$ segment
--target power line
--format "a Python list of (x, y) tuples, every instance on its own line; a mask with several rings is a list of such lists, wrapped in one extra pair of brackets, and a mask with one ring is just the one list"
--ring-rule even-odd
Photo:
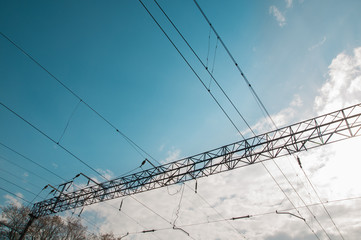
[[(154, 158), (143, 149), (127, 136), (116, 127), (108, 120), (93, 108), (68, 87), (61, 81), (56, 77), (42, 65), (34, 58), (28, 53), (13, 41), (11, 39), (1, 32), (0, 33), (1, 35), (17, 48), (33, 61), (35, 63), (46, 72), (55, 80), (67, 90), (74, 96), (80, 100), (82, 102), (91, 110), (102, 119), (109, 125), (119, 133), (138, 153), (144, 157), (143, 153), (142, 152), (148, 156), (152, 159), (155, 160)], [(225, 111), (220, 105), (217, 100), (213, 97), (216, 102), (232, 123), (236, 128), (241, 135), (243, 135), (241, 133), (229, 117)], [(68, 152), (65, 148), (58, 144), (60, 146), (66, 151)], [(69, 152), (69, 154), (73, 155), (75, 157), (79, 160), (77, 157)], [(52, 138), (51, 140), (55, 143), (56, 143)], [(206, 87), (203, 82), (201, 83)], [(210, 93), (212, 96), (214, 95)]]
[(97, 111), (85, 101), (78, 95), (69, 87), (58, 78), (54, 75), (48, 70), (39, 62), (27, 52), (7, 36), (4, 33), (0, 32), (1, 35), (6, 39), (14, 46), (24, 54), (31, 60), (48, 74), (63, 87), (69, 92), (76, 98), (86, 106), (99, 117), (104, 121), (119, 134), (125, 139), (132, 148), (145, 158), (143, 154), (147, 155), (147, 156), (151, 157), (145, 150), (138, 145), (131, 139), (121, 131), (113, 124), (101, 114)]
[[(15, 178), (19, 180), (23, 181), (25, 180), (16, 175), (4, 169), (1, 169), (0, 167), (0, 171), (4, 172), (9, 175), (14, 177)], [(36, 185), (31, 182), (29, 182), (27, 181), (26, 183), (32, 186), (37, 188), (41, 188), (41, 187)]]
[(87, 163), (78, 157), (73, 153), (69, 150), (56, 141), (48, 135), (33, 124), (28, 121), (17, 113), (1, 102), (0, 101), (0, 105), (1, 105), (13, 114), (19, 118), (30, 126), (37, 131), (54, 143), (56, 144), (84, 165), (93, 171), (101, 177), (106, 180), (108, 180), (102, 174)]
[[(244, 122), (246, 124), (253, 134), (255, 134), (250, 126), (238, 109), (233, 102), (229, 97), (224, 90), (220, 85), (208, 68), (201, 59), (186, 39), (166, 13), (156, 0), (154, 0), (154, 1), (158, 7), (180, 36), (187, 45), (194, 55), (205, 69), (216, 84), (228, 101), (232, 106)], [(210, 89), (208, 88), (203, 84), (203, 86), (208, 90), (206, 91), (210, 92)], [(159, 27), (161, 28), (160, 24), (156, 22)], [(155, 21), (155, 19), (152, 15), (153, 20)], [(164, 29), (160, 29), (165, 33), (163, 34), (167, 34), (162, 30)], [(241, 134), (242, 138), (244, 139), (243, 135)], [(183, 56), (180, 52), (179, 50), (179, 53)], [(168, 35), (166, 35), (167, 37), (168, 39)], [(237, 127), (236, 129), (239, 131)], [(149, 10), (148, 13), (150, 14)]]
[(17, 184), (10, 181), (2, 177), (0, 177), (0, 179), (1, 179), (6, 182), (15, 186), (22, 190), (27, 192), (35, 196), (37, 196), (37, 195), (30, 191), (22, 187)]
[[(59, 146), (68, 153), (79, 161), (86, 166), (95, 172), (104, 179), (107, 180), (109, 180), (104, 176), (100, 173), (100, 172), (96, 170), (88, 164), (82, 160), (73, 153), (64, 147), (59, 143), (58, 143), (53, 139), (49, 136), (34, 125), (32, 124), (24, 118), (11, 109), (1, 102), (0, 103), (0, 104), (12, 113), (18, 117), (22, 120), (40, 133), (51, 141)], [(131, 196), (132, 198), (140, 203), (145, 207), (157, 215), (160, 216), (160, 215), (150, 208), (143, 203), (138, 200), (133, 196)]]
[[(249, 88), (254, 97), (255, 97), (256, 101), (261, 108), (266, 114), (276, 129), (277, 129), (277, 127), (271, 116), (262, 102), (258, 95), (255, 91), (245, 75), (241, 69), (233, 56), (225, 44), (222, 39), (213, 26), (196, 0), (193, 0), (195, 4), (217, 37), (220, 41), (229, 56), (232, 60), (238, 70)], [(300, 198), (303, 203), (304, 201), (293, 186), (292, 184), (285, 175), (284, 173), (275, 161), (273, 161), (274, 163), (281, 172), (282, 174)], [(327, 233), (314, 215), (311, 210), (310, 211), (316, 220), (329, 238), (330, 238)], [(342, 235), (338, 229), (338, 228), (332, 219), (332, 217), (328, 214), (332, 222), (343, 239)], [(304, 173), (308, 181), (312, 184), (309, 179), (308, 176)], [(325, 211), (328, 213), (327, 209), (324, 207)], [(316, 194), (318, 196), (317, 191)]]
[(19, 168), (24, 170), (24, 171), (28, 172), (37, 177), (40, 179), (41, 179), (46, 182), (47, 182), (47, 180), (41, 176), (35, 173), (30, 170), (27, 169), (13, 162), (2, 156), (0, 156), (0, 159), (2, 159), (11, 164)]
[(6, 192), (11, 195), (15, 196), (15, 197), (20, 199), (28, 203), (32, 203), (27, 200), (15, 194), (14, 193), (7, 190), (0, 186), (0, 189)]
[(207, 89), (208, 92), (215, 102), (225, 115), (227, 118), (235, 128), (240, 135), (241, 135), (243, 139), (245, 139), (241, 132), (238, 128), (225, 110), (220, 104), (219, 102), (212, 93), (207, 87), (201, 78), (190, 64), (183, 54), (182, 54), (178, 48), (165, 31), (152, 14), (144, 4), (142, 1), (143, 0), (139, 0), (139, 1), (144, 8), (148, 13), (156, 24), (160, 29), (169, 41), (177, 51), (185, 62), (201, 83), (205, 89)]
[[(152, 14), (141, 0), (139, 0), (139, 1), (159, 28), (170, 42), (186, 63), (211, 96), (213, 99), (221, 109), (228, 119), (238, 132), (241, 136), (244, 140), (245, 139), (243, 135), (223, 108), (218, 101), (207, 87), (203, 81), (178, 48), (165, 31)], [(159, 2), (155, 1), (156, 4), (176, 30), (178, 33), (186, 43), (193, 53), (197, 58), (210, 75), (211, 77), (216, 83), (228, 100), (232, 105), (250, 129), (253, 132), (247, 122), (240, 113), (223, 89), (218, 83), (217, 81), (209, 71), (207, 67), (205, 66), (203, 62), (199, 57), (194, 50), (175, 25), (165, 12), (158, 3)], [(232, 224), (231, 226), (239, 233), (237, 229), (236, 230)], [(216, 212), (220, 215), (218, 211), (217, 211), (211, 206)], [(157, 160), (156, 161), (159, 163)]]
[(60, 179), (64, 181), (66, 181), (66, 179), (65, 179), (59, 175), (57, 174), (53, 171), (43, 166), (35, 161), (24, 155), (12, 148), (8, 146), (3, 143), (0, 142), (0, 145), (22, 157), (24, 159), (32, 163), (46, 171), (52, 174)]
[(193, 0), (199, 10), (213, 31), (216, 35), (222, 45), (240, 73), (247, 85), (251, 91), (251, 92), (256, 99), (256, 100), (261, 106), (261, 107), (263, 110), (269, 117), (273, 123), (275, 125), (271, 117), (266, 108), (260, 99), (250, 83), (241, 69), (233, 56), (225, 44), (222, 39), (213, 26), (210, 21), (205, 14), (200, 6), (196, 0)]
[[(215, 223), (227, 221), (234, 221), (242, 219), (247, 219), (268, 215), (272, 215), (276, 214), (277, 209), (273, 211), (270, 211), (262, 213), (251, 214), (239, 216), (235, 216), (230, 218), (224, 219), (208, 220), (203, 222), (199, 222), (180, 225), (178, 226), (183, 228), (188, 227), (200, 225), (210, 224)], [(349, 201), (354, 200), (361, 199), (361, 195), (357, 197), (353, 197), (341, 199), (333, 200), (322, 202), (322, 204), (329, 204), (339, 202)], [(158, 231), (169, 230), (173, 228), (167, 227), (166, 228), (152, 229), (151, 231), (155, 232)], [(296, 210), (296, 208), (289, 208), (278, 211), (287, 211)], [(321, 205), (321, 203), (316, 203), (307, 205), (309, 207), (314, 206)], [(129, 235), (136, 234), (144, 233), (144, 231), (140, 232), (132, 232), (128, 233)], [(307, 206), (302, 206), (299, 208), (304, 208)]]

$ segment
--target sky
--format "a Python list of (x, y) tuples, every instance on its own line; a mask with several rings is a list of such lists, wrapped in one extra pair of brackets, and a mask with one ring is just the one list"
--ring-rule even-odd
[[(139, 167), (145, 156), (134, 149), (114, 128), (118, 129), (159, 162), (166, 163), (222, 146), (242, 139), (230, 122), (177, 51), (138, 1), (72, 1), (50, 2), (9, 1), (1, 0), (0, 5), (0, 101), (0, 184), (0, 206), (12, 203), (28, 205), (12, 193), (32, 203), (51, 196), (48, 189), (41, 191), (46, 184), (55, 186), (82, 173), (98, 181), (103, 181), (90, 167), (112, 179)], [(359, 155), (360, 138), (354, 138), (298, 154), (306, 172), (332, 217), (332, 222), (320, 204), (310, 207), (322, 227), (315, 220), (271, 161), (265, 164), (309, 223), (310, 229), (300, 218), (274, 213), (293, 207), (260, 163), (198, 180), (198, 194), (194, 192), (194, 182), (151, 191), (124, 198), (121, 212), (118, 210), (121, 199), (86, 207), (80, 216), (90, 232), (112, 232), (117, 236), (129, 235), (123, 239), (253, 239), (261, 240), (284, 239), (328, 239), (343, 239), (357, 239), (361, 232), (359, 173)], [(284, 126), (361, 102), (361, 2), (356, 0), (338, 1), (328, 0), (213, 1), (198, 0), (200, 5), (262, 101), (278, 127)], [(253, 129), (258, 134), (274, 129), (265, 118), (240, 74), (192, 0), (160, 1), (159, 4), (175, 24)], [(192, 52), (177, 34), (154, 2), (147, 0), (144, 3), (244, 135), (251, 136), (247, 126), (231, 107)], [(277, 162), (308, 205), (319, 203), (318, 199), (293, 158), (279, 158)], [(15, 112), (42, 132), (45, 136), (8, 110), (3, 105)], [(223, 219), (247, 215), (254, 217), (227, 222)], [(9, 38), (35, 60), (37, 64), (12, 44)], [(77, 178), (76, 183), (82, 187), (87, 183), (86, 178)], [(173, 221), (184, 230), (172, 230)], [(163, 229), (152, 233), (138, 233), (150, 229)], [(111, 126), (92, 110), (89, 106), (113, 125)], [(79, 158), (85, 165), (68, 153), (64, 148)], [(70, 210), (61, 216), (73, 214)]]

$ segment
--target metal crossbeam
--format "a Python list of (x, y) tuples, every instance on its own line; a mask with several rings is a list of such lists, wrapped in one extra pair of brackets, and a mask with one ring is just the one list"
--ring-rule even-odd
[(57, 196), (34, 204), (32, 211), (33, 216), (38, 217), (89, 205), (96, 203), (171, 185), (219, 173), (242, 167), (264, 161), (310, 149), (334, 142), (361, 135), (361, 103), (356, 105), (349, 107), (327, 114), (307, 120), (253, 137), (212, 150), (176, 161), (142, 171), (95, 185), (84, 188), (73, 192), (63, 192)]

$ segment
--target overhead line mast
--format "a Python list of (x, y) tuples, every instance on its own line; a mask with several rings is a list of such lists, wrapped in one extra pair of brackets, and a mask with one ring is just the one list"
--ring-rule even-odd
[(132, 174), (94, 185), (72, 192), (63, 192), (57, 196), (34, 204), (32, 210), (32, 214), (35, 218), (93, 204), (100, 202), (176, 184), (219, 173), (280, 157), (314, 148), (353, 137), (361, 135), (361, 102), (359, 104), (275, 130), (205, 152), (173, 162), (158, 166)]

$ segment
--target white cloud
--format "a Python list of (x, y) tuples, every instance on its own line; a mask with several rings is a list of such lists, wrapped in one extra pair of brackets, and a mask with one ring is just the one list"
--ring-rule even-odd
[[(7, 200), (4, 202), (8, 205), (10, 204), (14, 204), (15, 206), (20, 207), (22, 206), (22, 202), (17, 198), (8, 194), (7, 194), (3, 197)], [(24, 198), (23, 194), (19, 193), (16, 193), (16, 197), (17, 196), (21, 198)]]
[[(250, 166), (204, 178), (197, 179), (198, 193), (193, 192), (195, 181), (187, 182), (189, 187), (185, 188), (177, 222), (178, 226), (186, 225), (248, 215), (254, 217), (227, 222), (221, 221), (214, 223), (182, 227), (196, 239), (243, 239), (230, 225), (231, 224), (248, 239), (262, 240), (289, 239), (297, 240), (306, 239), (316, 239), (303, 221), (290, 215), (277, 215), (274, 210), (291, 209), (291, 205), (260, 163)], [(174, 240), (187, 238), (184, 232), (171, 229), (171, 223), (176, 217), (175, 213), (180, 199), (179, 184), (168, 188), (163, 188), (135, 195), (135, 197), (166, 219), (166, 221), (150, 211), (130, 197), (124, 199), (122, 211), (118, 210), (121, 200), (119, 199), (87, 207), (82, 214), (92, 221), (99, 221), (100, 232), (114, 232), (118, 237), (130, 231), (129, 239), (169, 239), (169, 235)], [(304, 152), (299, 154), (303, 167), (324, 201), (352, 197), (361, 196), (361, 191), (358, 184), (361, 180), (359, 172), (358, 150), (361, 145), (359, 137)], [(336, 110), (341, 107), (361, 100), (361, 70), (361, 47), (354, 50), (353, 56), (342, 53), (333, 60), (329, 67), (329, 77), (315, 98), (314, 114)], [(361, 207), (360, 200), (326, 203), (329, 212), (346, 239), (358, 240), (361, 227), (361, 218), (359, 214)], [(279, 165), (307, 204), (319, 202), (297, 164), (293, 158), (284, 157), (276, 160)], [(299, 210), (302, 215), (321, 239), (326, 238), (318, 224), (302, 203), (272, 162), (268, 161), (266, 165), (272, 174), (296, 206), (300, 206)], [(272, 115), (277, 124), (281, 125), (288, 124), (296, 118), (304, 117), (302, 97), (296, 94), (288, 107)], [(316, 205), (312, 210), (332, 239), (340, 239), (336, 230), (320, 205)], [(180, 150), (171, 148), (165, 161), (179, 160)], [(263, 119), (254, 126), (260, 131), (264, 129), (265, 120)], [(142, 230), (169, 228), (170, 229), (143, 234)], [(293, 209), (286, 211), (299, 215)], [(220, 217), (217, 212), (222, 213)], [(208, 203), (204, 202), (203, 197)]]
[(285, 0), (286, 4), (286, 8), (291, 8), (293, 4), (293, 0)]
[(180, 159), (180, 155), (181, 151), (179, 149), (175, 149), (174, 146), (172, 149), (167, 152), (167, 156), (165, 160), (160, 162), (164, 163), (167, 163), (175, 161)]
[(345, 53), (340, 54), (334, 59), (329, 67), (329, 71), (328, 73), (329, 77), (326, 82), (319, 91), (319, 96), (316, 97), (314, 107), (315, 111), (319, 114), (331, 111), (347, 106), (361, 102), (361, 47), (360, 47), (353, 50), (353, 55), (348, 55)]
[(326, 42), (327, 39), (324, 35), (323, 39), (314, 45), (308, 48), (309, 51), (311, 51), (315, 49), (316, 48), (320, 47), (321, 46)]
[(280, 27), (283, 27), (286, 23), (286, 19), (284, 15), (282, 14), (276, 6), (272, 5), (269, 9), (269, 13), (273, 15), (276, 19)]

